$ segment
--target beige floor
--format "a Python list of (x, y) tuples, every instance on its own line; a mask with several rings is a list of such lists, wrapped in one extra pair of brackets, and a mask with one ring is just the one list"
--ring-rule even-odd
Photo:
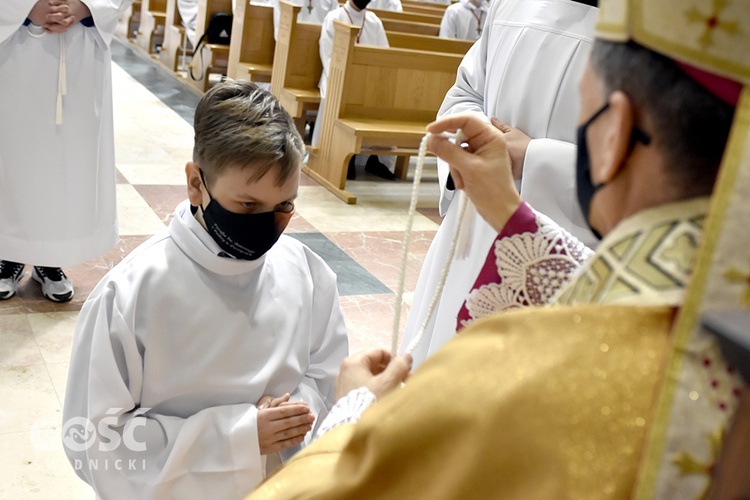
[[(0, 305), (0, 441), (1, 499), (49, 498), (58, 500), (92, 498), (89, 487), (76, 477), (63, 452), (60, 438), (62, 403), (75, 322), (83, 300), (102, 275), (148, 236), (164, 228), (176, 202), (184, 197), (183, 165), (191, 157), (192, 127), (118, 67), (114, 65), (113, 70), (118, 180), (117, 190), (121, 244), (100, 259), (66, 270), (76, 285), (77, 295), (73, 302), (63, 305), (52, 304), (42, 299), (37, 285), (27, 277), (16, 297)], [(306, 178), (301, 185), (296, 217), (288, 230), (295, 232), (318, 232), (324, 235), (392, 291), (396, 289), (402, 237), (411, 190), (410, 182), (379, 182), (360, 180), (348, 183), (348, 188), (359, 196), (359, 204), (352, 206), (345, 205), (323, 188)], [(351, 350), (389, 345), (389, 330), (393, 313), (394, 293), (347, 295), (341, 301), (349, 332)], [(433, 160), (421, 190), (420, 210), (414, 222), (415, 236), (408, 267), (407, 298), (413, 290), (421, 263), (437, 227), (437, 191)]]

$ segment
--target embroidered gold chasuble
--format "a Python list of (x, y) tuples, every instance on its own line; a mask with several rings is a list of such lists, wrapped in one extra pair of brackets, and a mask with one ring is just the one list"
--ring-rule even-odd
[(653, 408), (670, 347), (669, 333), (691, 268), (708, 200), (698, 199), (642, 212), (623, 222), (604, 240), (596, 254), (557, 297), (558, 303), (570, 305), (514, 310), (474, 322), (423, 365), (405, 385), (365, 412), (359, 423), (337, 427), (298, 454), (249, 498), (401, 498), (406, 499), (467, 498), (629, 498), (633, 493)]

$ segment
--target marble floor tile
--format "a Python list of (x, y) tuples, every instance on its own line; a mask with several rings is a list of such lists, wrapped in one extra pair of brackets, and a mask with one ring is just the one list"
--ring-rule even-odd
[(152, 235), (164, 229), (165, 225), (156, 215), (145, 200), (141, 197), (133, 186), (121, 184), (117, 186), (117, 202), (119, 230), (121, 236), (136, 235)]
[(23, 366), (44, 364), (44, 359), (34, 336), (33, 331), (25, 314), (13, 314), (11, 315), (0, 315), (0, 367)]
[[(319, 186), (300, 186), (298, 202), (298, 212), (318, 230), (325, 233), (344, 231), (405, 231), (407, 221), (408, 199), (393, 200), (377, 199), (375, 197), (359, 198), (356, 205), (347, 205), (324, 188)], [(416, 231), (423, 231), (436, 230), (438, 225), (420, 213), (416, 213), (412, 228)]]
[(118, 163), (117, 167), (130, 184), (137, 185), (155, 185), (186, 186), (185, 164), (166, 163), (152, 164), (138, 163), (134, 164)]
[[(349, 341), (350, 354), (373, 348), (384, 348), (390, 350), (395, 312), (395, 294), (380, 294), (382, 295), (349, 296), (340, 298), (341, 308), (345, 319)], [(401, 311), (400, 332), (401, 339), (408, 312), (408, 307), (403, 306)]]
[(16, 296), (8, 300), (0, 301), (0, 316), (7, 315), (40, 312), (79, 311), (91, 291), (107, 272), (141, 243), (147, 239), (147, 235), (141, 236), (123, 236), (115, 247), (99, 258), (65, 269), (66, 274), (75, 287), (75, 295), (70, 302), (62, 303), (53, 303), (42, 296), (39, 284), (31, 278), (31, 272), (27, 270), (25, 278), (21, 281)]
[(173, 217), (175, 209), (179, 203), (187, 199), (187, 188), (183, 178), (183, 183), (176, 185), (137, 185), (133, 186), (140, 195), (163, 223), (167, 226)]
[(0, 499), (35, 499), (46, 500), (52, 498), (63, 500), (94, 500), (94, 494), (89, 486), (77, 477), (63, 450), (60, 426), (59, 422), (56, 428), (0, 434), (0, 447), (3, 451), (0, 455), (0, 468), (3, 472), (3, 481), (0, 481)]
[(68, 361), (63, 363), (47, 363), (46, 365), (52, 383), (61, 406), (64, 406), (65, 393), (66, 393), (67, 378), (69, 367)]
[[(368, 231), (366, 232), (339, 232), (325, 233), (328, 238), (357, 262), (393, 291), (397, 290), (402, 263), (403, 243), (403, 232), (386, 232)], [(407, 262), (405, 282), (405, 290), (411, 291), (415, 289), (422, 263), (434, 235), (434, 231), (416, 231), (412, 233)]]
[(45, 363), (67, 363), (70, 357), (78, 312), (74, 311), (64, 312), (38, 313), (26, 315), (44, 359)]
[(41, 364), (31, 366), (17, 366), (0, 368), (0, 433), (28, 431), (39, 427), (41, 421), (49, 423), (54, 421), (61, 422), (61, 406), (46, 367)]

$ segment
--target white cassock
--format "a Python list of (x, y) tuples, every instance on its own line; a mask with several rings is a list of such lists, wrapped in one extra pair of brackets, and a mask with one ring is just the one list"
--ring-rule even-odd
[(193, 48), (196, 43), (196, 31), (198, 8), (198, 0), (177, 0), (177, 8), (181, 18), (183, 27), (185, 28), (185, 35)]
[(487, 18), (489, 7), (489, 1), (483, 0), (476, 6), (472, 0), (460, 0), (459, 2), (447, 7), (442, 19), (439, 34), (440, 37), (445, 38), (460, 39), (474, 41), (479, 38)]
[(132, 0), (87, 0), (95, 25), (89, 28), (78, 22), (63, 34), (47, 34), (42, 27), (22, 26), (36, 0), (6, 0), (0, 9), (0, 174), (0, 259), (45, 266), (65, 266), (77, 264), (99, 256), (114, 246), (118, 240), (115, 194), (115, 169), (110, 44), (120, 15), (130, 4)]
[(383, 10), (394, 11), (399, 12), (403, 12), (403, 8), (402, 4), (400, 0), (372, 0), (367, 6), (368, 9)]
[[(580, 211), (575, 190), (576, 133), (579, 107), (578, 80), (588, 60), (598, 9), (568, 0), (500, 0), (492, 3), (482, 36), (467, 53), (459, 68), (456, 82), (446, 96), (438, 116), (462, 112), (474, 112), (486, 117), (494, 116), (532, 137), (525, 157), (521, 196), (537, 210), (547, 215), (591, 248), (597, 241), (590, 232)], [(456, 317), (484, 263), (491, 245), (497, 234), (481, 217), (475, 215), (463, 224), (469, 232), (471, 245), (463, 259), (454, 260), (435, 312), (425, 330), (424, 337), (413, 352), (415, 364), (419, 364), (455, 335)], [(449, 171), (447, 164), (439, 160), (438, 169), (441, 192), (440, 211), (445, 217), (430, 247), (420, 274), (401, 347), (402, 352), (409, 346), (426, 318), (430, 302), (435, 294), (457, 225), (458, 197), (445, 187)]]
[[(328, 13), (337, 9), (339, 5), (338, 0), (285, 0), (294, 5), (302, 7), (299, 12), (297, 18), (297, 22), (311, 23), (316, 24), (322, 24), (325, 18)], [(274, 11), (274, 38), (277, 38), (280, 15), (280, 0), (271, 0)]]
[[(217, 256), (221, 250), (192, 215), (188, 201), (180, 204), (168, 229), (145, 242), (106, 275), (89, 296), (78, 319), (72, 353), (63, 418), (63, 439), (68, 457), (80, 477), (93, 486), (99, 497), (109, 499), (213, 498), (222, 499), (242, 498), (265, 476), (266, 464), (279, 458), (260, 456), (255, 404), (264, 395), (280, 396), (289, 392), (294, 400), (307, 402), (319, 423), (333, 404), (333, 380), (348, 349), (344, 321), (340, 311), (335, 275), (322, 259), (298, 241), (284, 234), (266, 255), (255, 261), (237, 260)], [(111, 451), (100, 438), (85, 447), (72, 441), (86, 418), (99, 430), (94, 434), (114, 433), (123, 438)], [(284, 451), (287, 459), (299, 446)], [(118, 471), (116, 464), (128, 464)]]

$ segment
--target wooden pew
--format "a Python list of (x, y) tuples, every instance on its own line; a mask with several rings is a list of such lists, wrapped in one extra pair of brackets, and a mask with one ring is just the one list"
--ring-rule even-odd
[(383, 146), (383, 149), (367, 149), (366, 154), (398, 155), (397, 172), (402, 178), (410, 156), (416, 154), (427, 124), (434, 119), (447, 91), (454, 83), (457, 69), (463, 57), (459, 54), (436, 53), (415, 50), (354, 45), (358, 28), (335, 20), (334, 25), (335, 30), (333, 51), (319, 147), (310, 151), (309, 165), (303, 168), (306, 173), (347, 203), (356, 203), (356, 196), (345, 190), (347, 166), (351, 155), (362, 153), (364, 147)]
[(302, 8), (281, 0), (279, 28), (274, 57), (273, 73), (271, 79), (271, 92), (291, 115), (298, 129), (303, 137), (306, 118), (309, 111), (317, 110), (320, 103), (320, 94), (318, 85), (322, 72), (322, 65), (319, 53), (319, 41), (322, 25), (297, 22), (297, 15)]
[(401, 0), (402, 6), (404, 9), (408, 6), (426, 7), (430, 8), (441, 9), (444, 11), (450, 4), (450, 3), (445, 4), (426, 1), (414, 0)]
[(247, 80), (255, 82), (270, 82), (273, 64), (275, 47), (273, 23), (273, 10), (271, 6), (250, 5), (248, 0), (238, 0), (233, 18), (232, 35), (229, 53), (228, 72), (229, 77), (238, 80)]
[[(159, 56), (160, 61), (174, 72), (178, 70), (179, 59), (183, 54), (183, 49), (185, 42), (185, 29), (182, 23), (182, 19), (177, 8), (177, 0), (167, 0), (165, 29), (164, 40)], [(192, 50), (191, 46), (188, 50)]]
[(440, 28), (439, 24), (425, 23), (421, 23), (409, 21), (392, 19), (380, 19), (386, 32), (403, 32), (438, 37)]
[[(320, 35), (321, 25), (297, 22), (297, 15), (301, 7), (282, 1), (278, 36), (271, 82), (271, 91), (278, 99), (294, 120), (300, 133), (304, 132), (305, 121), (310, 121), (309, 111), (319, 110), (320, 94), (318, 86), (322, 71), (322, 66), (319, 55), (318, 42)], [(386, 32), (390, 47), (438, 52), (454, 53), (464, 55), (474, 43), (468, 41), (450, 39), (400, 32)]]
[(433, 24), (440, 25), (442, 19), (442, 15), (423, 14), (374, 9), (369, 9), (378, 16), (381, 20), (389, 19), (401, 21), (406, 21), (418, 23)]
[(164, 28), (166, 21), (166, 0), (142, 0), (141, 7), (140, 25), (136, 39), (139, 46), (149, 54), (154, 54), (156, 51), (156, 47), (162, 45), (164, 34)]
[(131, 40), (135, 40), (140, 26), (141, 12), (141, 8), (142, 4), (141, 0), (134, 0), (130, 7), (130, 13), (128, 17), (127, 28), (127, 38)]
[[(201, 54), (193, 53), (193, 67), (197, 77), (202, 72), (203, 79), (196, 81), (189, 77), (187, 81), (199, 91), (204, 92), (208, 90), (210, 73), (226, 75), (227, 71), (230, 46), (225, 45), (205, 43), (200, 50)], [(196, 27), (196, 40), (200, 39), (207, 27), (212, 15), (219, 12), (232, 13), (232, 0), (199, 0)]]
[(392, 32), (386, 31), (390, 47), (417, 50), (465, 55), (474, 43), (468, 40), (450, 39), (404, 32)]
[(433, 7), (429, 6), (407, 5), (402, 5), (403, 11), (411, 13), (425, 14), (442, 17), (445, 12), (445, 6), (439, 6)]

